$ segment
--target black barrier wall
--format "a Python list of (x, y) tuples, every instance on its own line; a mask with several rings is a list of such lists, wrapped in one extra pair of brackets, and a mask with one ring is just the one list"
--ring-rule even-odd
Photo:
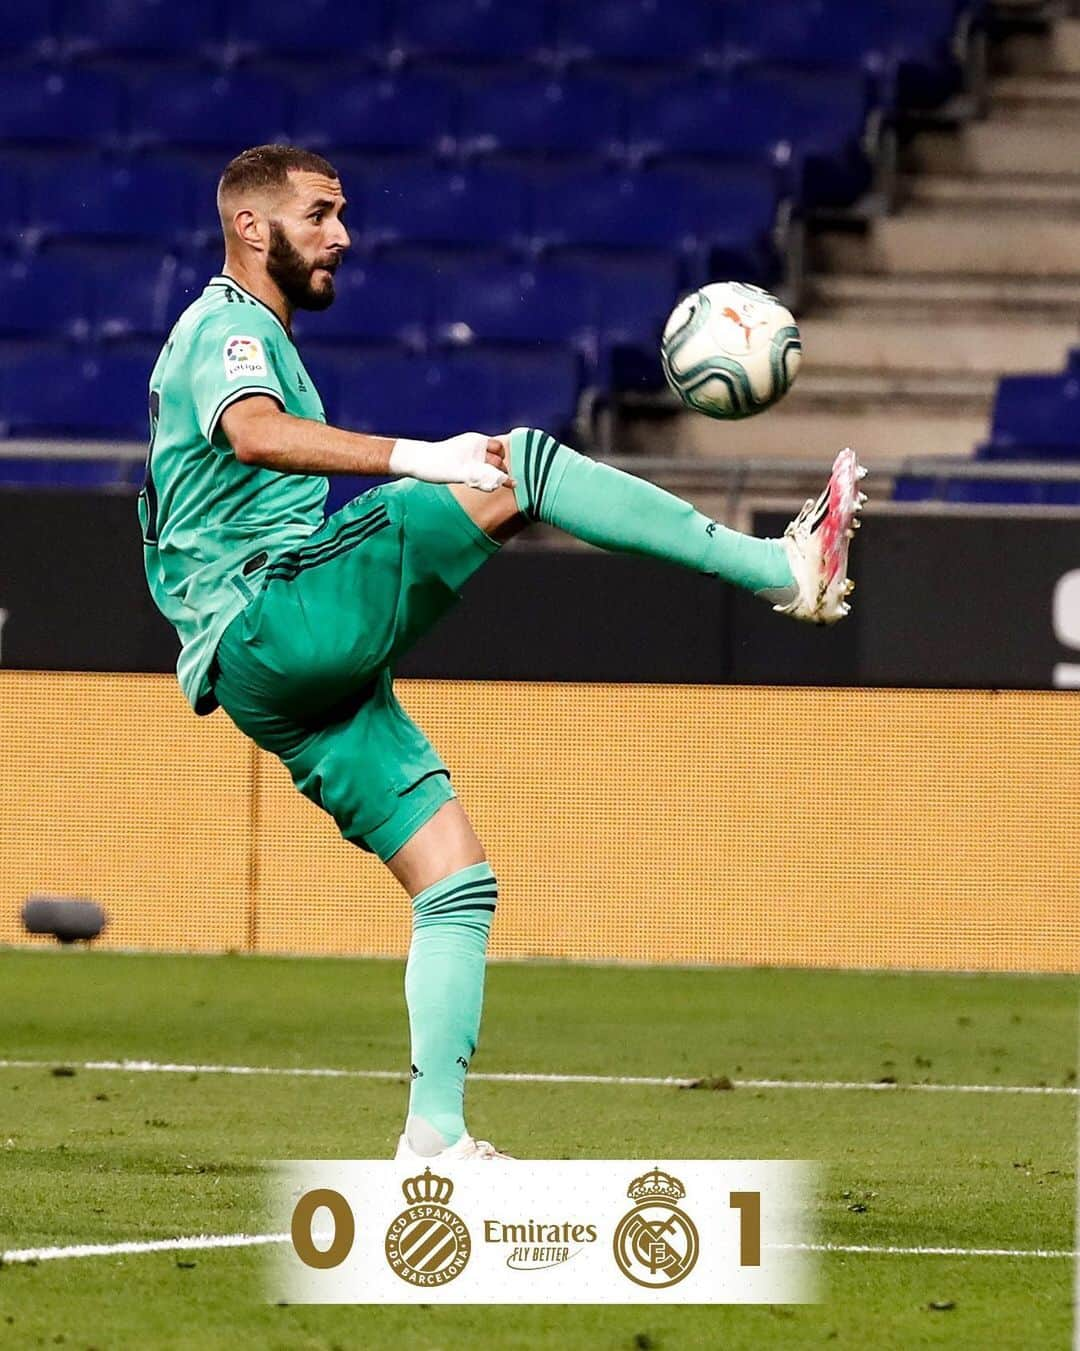
[[(463, 602), (400, 664), (400, 674), (427, 677), (687, 683), (849, 684), (1043, 688), (1080, 686), (1080, 519), (1003, 514), (951, 515), (870, 515), (860, 534), (853, 573), (857, 582), (854, 615), (837, 629), (818, 630), (781, 620), (753, 598), (708, 580), (646, 560), (608, 555), (592, 550), (552, 551), (520, 544), (509, 547), (470, 583)], [(146, 592), (133, 498), (126, 495), (0, 492), (0, 665), (13, 668), (148, 672), (173, 670), (178, 644)], [(765, 514), (754, 522), (758, 534), (779, 533), (787, 518)]]

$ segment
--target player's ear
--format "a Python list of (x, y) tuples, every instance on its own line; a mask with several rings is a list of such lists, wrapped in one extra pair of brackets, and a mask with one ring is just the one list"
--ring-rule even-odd
[(259, 211), (249, 207), (241, 207), (233, 214), (233, 227), (238, 239), (259, 250), (265, 249), (267, 245), (267, 231), (265, 219)]

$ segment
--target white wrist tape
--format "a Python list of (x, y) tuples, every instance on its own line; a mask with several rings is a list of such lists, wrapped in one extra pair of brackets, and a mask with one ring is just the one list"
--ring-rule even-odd
[(466, 432), (440, 442), (430, 442), (400, 438), (394, 444), (389, 459), (389, 469), (394, 474), (434, 483), (458, 483), (490, 493), (507, 482), (507, 475), (486, 460), (488, 437), (478, 432)]

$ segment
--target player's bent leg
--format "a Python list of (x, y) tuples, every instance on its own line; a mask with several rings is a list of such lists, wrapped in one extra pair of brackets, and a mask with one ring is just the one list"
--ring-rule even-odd
[(483, 996), (486, 945), (497, 902), (497, 882), (466, 814), (456, 800), (445, 804), (386, 864), (412, 896), (414, 924), (405, 976), (405, 993), (410, 1023), (412, 1079), (407, 1121), (397, 1149), (397, 1158), (497, 1159), (505, 1157), (488, 1142), (474, 1140), (467, 1132), (464, 1117), (465, 1077), (478, 1041)]
[(864, 499), (853, 488), (860, 471), (852, 451), (841, 452), (818, 510), (802, 513), (782, 540), (761, 539), (730, 530), (700, 513), (691, 504), (642, 479), (588, 459), (538, 429), (517, 428), (506, 439), (517, 507), (527, 519), (545, 521), (601, 548), (656, 557), (730, 582), (753, 592), (793, 618), (830, 623), (847, 613), (843, 598), (849, 588), (843, 574), (854, 517)]
[(509, 457), (517, 506), (528, 518), (547, 522), (601, 548), (656, 557), (703, 573), (717, 575), (757, 593), (783, 593), (794, 587), (794, 579), (780, 541), (759, 539), (729, 530), (697, 511), (691, 504), (649, 482), (583, 456), (538, 429), (518, 428), (509, 433)]
[(486, 534), (501, 545), (530, 524), (529, 518), (521, 512), (512, 487), (506, 487), (487, 493), (460, 485), (450, 485), (450, 492), (472, 521)]

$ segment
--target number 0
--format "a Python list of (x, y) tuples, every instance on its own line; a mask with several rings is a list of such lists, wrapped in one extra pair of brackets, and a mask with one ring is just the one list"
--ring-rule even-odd
[[(324, 1270), (334, 1268), (344, 1262), (352, 1248), (355, 1237), (355, 1219), (349, 1203), (339, 1192), (329, 1189), (315, 1189), (301, 1196), (294, 1210), (291, 1225), (291, 1238), (298, 1257), (309, 1267)], [(312, 1238), (311, 1226), (315, 1212), (321, 1208), (329, 1209), (334, 1221), (334, 1237), (329, 1247), (324, 1250), (316, 1248)]]

